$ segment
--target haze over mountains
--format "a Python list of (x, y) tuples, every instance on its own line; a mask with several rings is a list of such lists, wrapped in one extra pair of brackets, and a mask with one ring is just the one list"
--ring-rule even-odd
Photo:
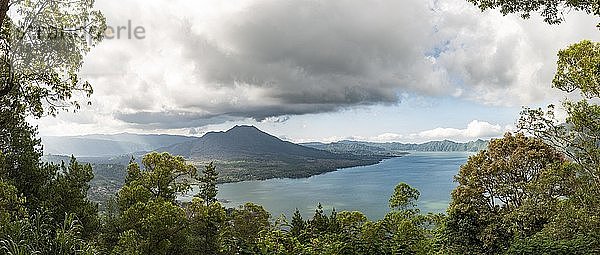
[(174, 135), (151, 135), (124, 133), (115, 135), (97, 134), (80, 136), (50, 137), (42, 137), (42, 142), (45, 155), (74, 155), (80, 157), (102, 157), (115, 156), (153, 150), (160, 147), (168, 146), (196, 139), (195, 137), (180, 136)]
[(335, 158), (341, 156), (333, 154), (385, 157), (401, 156), (407, 151), (477, 151), (483, 149), (487, 146), (487, 141), (480, 140), (464, 143), (460, 143), (449, 141), (434, 141), (421, 144), (387, 143), (381, 143), (354, 141), (343, 141), (331, 143), (323, 143), (317, 142), (297, 144), (285, 141), (264, 132), (252, 126), (236, 126), (226, 132), (210, 132), (201, 137), (196, 137), (172, 135), (151, 135), (126, 133), (109, 135), (101, 134), (61, 137), (43, 137), (44, 155), (74, 155), (78, 157), (113, 157), (125, 155), (142, 155), (151, 151), (169, 152), (191, 159), (208, 159), (221, 160), (251, 158), (258, 156), (287, 157), (298, 157)]
[(70, 155), (75, 155), (79, 161), (92, 163), (95, 177), (91, 184), (92, 198), (96, 201), (103, 201), (123, 185), (126, 165), (133, 158), (139, 162), (142, 156), (150, 151), (167, 152), (184, 157), (200, 169), (210, 162), (214, 162), (219, 172), (219, 183), (278, 178), (303, 178), (343, 168), (376, 164), (386, 158), (402, 156), (409, 151), (474, 151), (487, 147), (487, 142), (480, 140), (467, 143), (457, 143), (449, 141), (439, 141), (420, 144), (384, 143), (345, 141), (333, 143), (313, 143), (297, 144), (282, 140), (251, 126), (236, 126), (225, 132), (210, 132), (201, 137), (194, 137), (170, 135), (146, 135), (136, 134), (92, 135), (69, 137), (42, 137), (44, 148), (44, 160), (55, 163), (68, 162)]
[(72, 137), (44, 137), (42, 141), (47, 161), (57, 162), (66, 161), (65, 156), (75, 155), (81, 161), (96, 164), (100, 166), (113, 165), (125, 166), (133, 158), (139, 161), (142, 156), (150, 151), (168, 152), (174, 155), (181, 155), (201, 168), (205, 164), (215, 161), (220, 172), (220, 182), (227, 182), (275, 178), (294, 178), (307, 177), (343, 168), (375, 164), (386, 158), (402, 156), (409, 151), (477, 151), (486, 147), (488, 142), (480, 140), (467, 143), (458, 143), (450, 141), (438, 141), (421, 144), (381, 143), (346, 141), (331, 143), (313, 143), (297, 144), (282, 140), (260, 130), (253, 126), (236, 126), (225, 132), (210, 132), (201, 137), (193, 137), (169, 135), (141, 135), (128, 133), (112, 135), (91, 135)]

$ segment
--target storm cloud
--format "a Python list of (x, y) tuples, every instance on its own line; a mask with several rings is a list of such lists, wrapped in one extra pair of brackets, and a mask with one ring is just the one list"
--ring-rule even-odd
[(541, 33), (548, 26), (537, 20), (523, 21), (515, 17), (504, 17), (494, 12), (483, 13), (463, 0), (422, 1), (356, 0), (322, 1), (305, 0), (301, 1), (252, 0), (228, 1), (135, 1), (119, 2), (104, 0), (97, 3), (114, 27), (130, 20), (145, 27), (148, 36), (143, 40), (110, 40), (95, 49), (88, 59), (84, 71), (95, 86), (98, 111), (135, 126), (166, 129), (196, 127), (248, 118), (260, 121), (286, 116), (337, 111), (358, 106), (401, 104), (401, 93), (432, 97), (450, 96), (492, 105), (518, 105), (536, 102), (553, 94), (549, 85), (554, 67), (555, 51), (569, 43), (569, 37), (595, 34), (594, 21), (583, 16), (572, 15), (575, 21), (555, 28), (556, 33)]

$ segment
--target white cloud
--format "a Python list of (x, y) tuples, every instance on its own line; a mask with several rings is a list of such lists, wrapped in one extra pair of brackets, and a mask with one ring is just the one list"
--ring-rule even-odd
[(498, 137), (502, 136), (505, 132), (513, 130), (510, 126), (502, 127), (499, 125), (490, 124), (489, 122), (474, 120), (469, 123), (465, 129), (449, 128), (438, 128), (430, 130), (423, 131), (416, 134), (412, 134), (411, 137), (416, 138), (420, 138), (428, 140), (438, 140), (447, 139), (459, 141), (466, 141), (476, 139), (486, 139), (491, 138)]
[(383, 142), (388, 142), (401, 141), (404, 137), (403, 135), (394, 133), (385, 133), (374, 137), (368, 140), (374, 141)]
[[(252, 118), (269, 122), (280, 122), (289, 116), (313, 113), (335, 112), (347, 108), (381, 104), (392, 105), (401, 102), (403, 92), (426, 97), (448, 96), (489, 105), (521, 105), (559, 98), (550, 87), (557, 50), (580, 39), (598, 39), (594, 17), (570, 13), (565, 24), (552, 27), (535, 18), (524, 20), (514, 16), (503, 17), (495, 11), (481, 12), (465, 0), (377, 0), (373, 1), (351, 0), (331, 1), (219, 0), (187, 1), (182, 0), (130, 1), (98, 0), (97, 4), (112, 26), (125, 25), (130, 19), (134, 26), (140, 25), (146, 28), (146, 38), (142, 40), (107, 40), (93, 50), (86, 60), (83, 73), (94, 85), (93, 107), (83, 111), (94, 117), (80, 115), (82, 120), (59, 116), (64, 123), (83, 125), (86, 130), (184, 130), (228, 121)], [(422, 134), (432, 136), (465, 136), (461, 129), (442, 128)], [(49, 121), (40, 123), (41, 128), (61, 130)], [(391, 133), (375, 139), (401, 139)]]
[(285, 116), (269, 117), (267, 118), (262, 121), (264, 123), (282, 123), (288, 121), (290, 118), (290, 116), (284, 115)]
[(292, 139), (292, 141), (300, 143), (305, 142), (312, 142), (316, 141), (328, 143), (337, 142), (345, 140), (356, 141), (379, 142), (423, 143), (428, 141), (449, 140), (457, 142), (464, 142), (473, 141), (479, 139), (501, 138), (506, 132), (512, 132), (517, 131), (515, 127), (511, 125), (502, 126), (497, 124), (492, 124), (486, 121), (472, 120), (464, 129), (456, 128), (443, 128), (443, 127), (432, 129), (410, 134), (390, 133), (385, 133), (373, 136), (363, 136), (359, 135), (347, 136), (335, 136), (319, 138), (305, 139)]

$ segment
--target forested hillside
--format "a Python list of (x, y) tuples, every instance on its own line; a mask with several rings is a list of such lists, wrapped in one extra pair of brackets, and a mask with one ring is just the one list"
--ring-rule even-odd
[(320, 143), (316, 142), (310, 143), (304, 143), (301, 145), (314, 148), (328, 151), (336, 153), (377, 155), (384, 156), (400, 156), (410, 151), (433, 152), (476, 152), (485, 149), (487, 146), (488, 142), (481, 140), (473, 141), (465, 143), (459, 143), (447, 140), (442, 141), (433, 141), (419, 144), (391, 143), (381, 143), (352, 141), (343, 141), (331, 143)]

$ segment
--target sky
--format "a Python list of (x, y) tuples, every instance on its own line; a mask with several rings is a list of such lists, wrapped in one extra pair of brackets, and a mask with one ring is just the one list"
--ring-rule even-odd
[(177, 0), (97, 0), (96, 5), (104, 14), (113, 33), (86, 56), (81, 76), (93, 84), (92, 104), (75, 113), (65, 113), (32, 121), (43, 136), (130, 132), (135, 133), (162, 133), (200, 136), (206, 132), (226, 130), (236, 125), (252, 125), (281, 138), (296, 142), (353, 140), (415, 142), (448, 139), (458, 141), (494, 138), (514, 129), (522, 106), (537, 107), (558, 103), (566, 97), (551, 87), (558, 50), (584, 39), (600, 41), (596, 17), (574, 12), (565, 14), (565, 22), (560, 25), (546, 25), (537, 15), (524, 21), (516, 15), (503, 16), (494, 10), (482, 12), (464, 0), (345, 0), (327, 1), (305, 0), (205, 0), (201, 1)]

